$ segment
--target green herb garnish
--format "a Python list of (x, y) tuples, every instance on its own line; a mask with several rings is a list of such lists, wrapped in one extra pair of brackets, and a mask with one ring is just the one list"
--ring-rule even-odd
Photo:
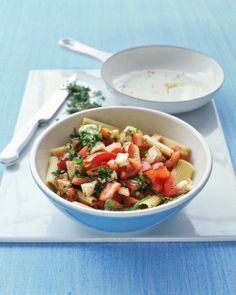
[(125, 131), (125, 135), (128, 136), (134, 134), (138, 132), (138, 129), (136, 128), (132, 129), (127, 129), (129, 130)]
[(115, 204), (114, 200), (110, 199), (108, 200), (107, 200), (104, 206), (104, 209), (107, 210), (112, 211), (113, 209), (114, 204)]
[(144, 180), (144, 177), (142, 176), (137, 176), (129, 180), (130, 182), (134, 183), (143, 184)]
[(105, 183), (99, 182), (98, 182), (95, 187), (95, 196), (98, 198), (100, 195), (102, 191), (105, 187), (106, 185), (106, 181)]
[(73, 159), (74, 162), (75, 160), (76, 164), (81, 165), (83, 164), (83, 158), (79, 156), (75, 157)]
[(66, 172), (64, 170), (60, 170), (58, 169), (52, 172), (53, 177), (54, 176), (57, 177)]
[(137, 190), (142, 191), (146, 191), (151, 189), (152, 187), (152, 185), (147, 183), (145, 180), (145, 177), (143, 176), (137, 176), (129, 180), (132, 183), (138, 184), (138, 186)]
[(111, 175), (113, 171), (112, 169), (108, 167), (101, 166), (93, 171), (98, 173), (97, 178), (98, 176), (98, 181), (95, 187), (95, 196), (98, 197), (99, 197), (102, 191), (105, 187), (108, 182), (111, 181)]
[(108, 167), (101, 166), (97, 169), (98, 175), (98, 177), (104, 180), (109, 181), (111, 179), (111, 175), (113, 171), (112, 169)]
[[(76, 178), (84, 178), (85, 176), (81, 174), (79, 171), (75, 171), (75, 176)], [(87, 177), (87, 176), (86, 176)]]
[(94, 133), (82, 132), (78, 135), (79, 144), (81, 148), (85, 146), (88, 146), (90, 148), (94, 146), (97, 141), (102, 141), (102, 137), (100, 133), (98, 132)]
[[(102, 105), (102, 101), (106, 100), (105, 99), (100, 91), (95, 92), (91, 93), (91, 89), (88, 87), (82, 86), (75, 83), (72, 83), (68, 85), (67, 89), (69, 90), (69, 94), (67, 100), (68, 100), (67, 107), (67, 112), (70, 114), (81, 111), (87, 109), (99, 107), (103, 106)], [(96, 101), (93, 100), (96, 99)]]
[(114, 200), (110, 199), (108, 199), (105, 204), (104, 207), (105, 210), (112, 211), (119, 211), (119, 210), (124, 208), (121, 206), (115, 206), (114, 208), (115, 203), (116, 204)]

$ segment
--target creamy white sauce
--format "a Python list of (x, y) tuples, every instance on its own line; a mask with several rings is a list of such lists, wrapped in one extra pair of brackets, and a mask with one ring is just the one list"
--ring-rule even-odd
[(181, 72), (170, 71), (164, 70), (148, 70), (146, 71), (129, 73), (128, 75), (124, 75), (115, 81), (116, 88), (123, 93), (127, 95), (144, 99), (153, 100), (161, 100), (165, 101), (168, 100), (181, 100), (190, 99), (194, 97), (200, 96), (204, 93), (207, 86), (206, 82), (201, 79), (197, 75)]

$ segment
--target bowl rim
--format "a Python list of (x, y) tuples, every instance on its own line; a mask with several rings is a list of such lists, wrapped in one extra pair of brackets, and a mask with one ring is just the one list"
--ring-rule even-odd
[[(118, 52), (110, 56), (103, 64), (101, 70), (101, 75), (103, 79), (107, 85), (109, 87), (120, 95), (126, 96), (127, 97), (131, 99), (138, 100), (149, 103), (162, 104), (170, 105), (171, 104), (181, 104), (199, 100), (203, 100), (207, 98), (208, 96), (212, 96), (223, 86), (225, 78), (224, 72), (222, 66), (219, 64), (220, 63), (208, 55), (198, 50), (193, 49), (185, 47), (177, 46), (173, 45), (155, 44), (157, 45), (154, 44), (150, 45), (146, 45), (128, 48)], [(179, 49), (184, 51), (191, 52), (197, 55), (200, 55), (206, 58), (218, 67), (221, 77), (220, 81), (216, 87), (211, 91), (207, 92), (203, 95), (199, 96), (193, 96), (192, 98), (180, 100), (160, 100), (156, 99), (150, 100), (152, 99), (146, 99), (139, 97), (129, 95), (121, 91), (115, 87), (109, 82), (104, 73), (104, 68), (107, 63), (114, 57), (128, 51), (131, 51), (136, 49), (151, 48), (151, 47), (162, 48), (175, 49)]]
[[(213, 161), (211, 152), (209, 148), (202, 135), (193, 127), (189, 124), (182, 120), (174, 116), (163, 112), (141, 107), (123, 106), (108, 106), (94, 109), (87, 110), (67, 116), (59, 121), (55, 122), (45, 130), (43, 132), (36, 140), (33, 145), (31, 150), (29, 159), (30, 163), (30, 169), (34, 180), (38, 186), (43, 192), (50, 199), (60, 205), (65, 209), (73, 210), (87, 214), (92, 215), (107, 217), (116, 217), (122, 218), (139, 217), (164, 212), (177, 207), (182, 204), (195, 197), (202, 189), (207, 182), (210, 176), (212, 168)], [(68, 121), (75, 117), (79, 116), (84, 116), (88, 113), (93, 113), (99, 112), (105, 110), (110, 110), (112, 109), (121, 109), (135, 110), (149, 112), (165, 117), (171, 120), (179, 123), (183, 125), (187, 128), (191, 130), (201, 143), (204, 149), (205, 154), (207, 159), (206, 164), (206, 168), (198, 183), (191, 191), (187, 193), (183, 196), (173, 201), (162, 205), (157, 207), (149, 208), (144, 210), (124, 211), (112, 211), (100, 210), (88, 207), (78, 205), (68, 201), (60, 197), (50, 189), (46, 185), (39, 175), (36, 168), (36, 154), (39, 145), (46, 135), (55, 129), (57, 126), (62, 124), (66, 121)]]

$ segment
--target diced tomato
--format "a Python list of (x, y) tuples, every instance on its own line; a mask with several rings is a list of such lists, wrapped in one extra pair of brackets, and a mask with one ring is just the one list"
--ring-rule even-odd
[(84, 146), (78, 153), (79, 156), (83, 158), (84, 158), (88, 155), (89, 151), (89, 148), (86, 146)]
[(157, 193), (161, 192), (163, 189), (163, 181), (157, 177), (157, 170), (151, 169), (153, 170), (149, 170), (145, 172), (145, 174), (150, 180), (152, 184), (152, 189)]
[(120, 178), (124, 180), (127, 179), (131, 178), (135, 176), (139, 173), (140, 170), (142, 165), (137, 161), (133, 159), (129, 159), (129, 164), (123, 167), (122, 168), (120, 174)]
[(108, 164), (110, 168), (114, 171), (118, 171), (119, 167), (115, 162), (113, 159), (111, 163), (110, 161)]
[(122, 203), (124, 198), (126, 197), (122, 195), (121, 196), (118, 192), (112, 199), (116, 201), (121, 204)]
[(71, 141), (72, 148), (73, 146), (74, 148), (79, 144), (79, 140), (75, 138), (74, 137)]
[(124, 148), (125, 152), (129, 154), (129, 158), (135, 159), (136, 161), (140, 161), (140, 154), (139, 147), (133, 143), (131, 142), (127, 142), (125, 143), (124, 144)]
[(134, 170), (139, 171), (140, 170), (142, 165), (140, 165), (142, 164), (137, 161), (133, 159), (129, 159), (129, 163), (132, 165)]
[(143, 172), (153, 169), (151, 165), (148, 161), (144, 160), (141, 161), (142, 167), (142, 172)]
[(166, 181), (164, 183), (164, 195), (167, 197), (173, 198), (177, 196), (179, 194), (179, 190), (177, 186), (174, 183), (173, 177), (171, 174)]
[(106, 201), (108, 199), (114, 198), (115, 196), (118, 192), (121, 186), (122, 185), (118, 182), (114, 181), (113, 182), (109, 182), (102, 191), (100, 195), (99, 200), (104, 201)]
[(66, 153), (67, 152), (63, 152), (59, 151), (61, 152), (57, 152), (55, 153), (54, 151), (54, 155), (58, 158), (61, 159), (59, 158), (63, 158)]
[(159, 162), (152, 164), (152, 169), (156, 170), (159, 169), (159, 168), (164, 166), (163, 162)]
[(61, 161), (57, 163), (57, 166), (59, 170), (65, 170), (66, 172), (67, 168), (66, 164), (67, 160), (61, 160)]
[(141, 134), (137, 133), (133, 134), (132, 135), (132, 142), (140, 148), (147, 150), (148, 149), (151, 147), (143, 138)]
[(155, 170), (154, 169), (146, 171), (145, 173), (150, 180), (151, 180), (153, 184), (157, 182), (159, 181), (157, 180), (165, 180), (170, 176), (170, 172), (165, 168), (167, 167), (161, 167)]
[(182, 151), (180, 151), (180, 155), (181, 159), (188, 160), (189, 160), (190, 156), (188, 152)]
[(138, 199), (137, 199), (133, 197), (129, 197), (131, 196), (123, 198), (123, 203), (124, 207), (131, 207), (138, 202)]
[(190, 156), (188, 152), (186, 151), (180, 150), (182, 149), (178, 146), (174, 146), (173, 145), (172, 150), (176, 152), (179, 151), (180, 153), (180, 157), (181, 159), (185, 159), (185, 160), (189, 159), (189, 155)]
[(157, 170), (152, 169), (147, 171), (146, 170), (145, 175), (152, 181), (150, 182), (155, 183), (157, 177), (155, 176), (157, 176), (156, 171)]
[(115, 153), (105, 152), (98, 152), (91, 155), (90, 155), (84, 159), (84, 164), (86, 167), (87, 165), (86, 170), (91, 170), (96, 168), (100, 166), (104, 163), (106, 163), (111, 160), (116, 158), (117, 155)]
[(174, 168), (178, 162), (180, 158), (180, 151), (175, 151), (177, 152), (173, 152), (170, 158), (170, 159), (165, 162), (165, 166), (170, 170)]
[(109, 129), (105, 128), (101, 128), (101, 133), (104, 140), (104, 143), (106, 146), (112, 144), (114, 141), (114, 136), (113, 134)]
[(154, 184), (153, 182), (152, 189), (156, 192), (154, 193), (159, 193), (163, 191), (163, 184), (164, 186), (163, 182), (162, 182), (158, 180), (158, 182), (157, 180)]
[(111, 131), (110, 133), (109, 129), (103, 127), (102, 129), (101, 127), (101, 133), (103, 138), (109, 138), (107, 137), (111, 136)]
[(102, 209), (103, 211), (105, 202), (100, 200), (96, 200), (98, 201), (95, 201), (92, 205), (93, 208), (98, 209)]
[(72, 186), (71, 189), (70, 187), (66, 193), (66, 198), (67, 200), (72, 202), (73, 201), (76, 199), (76, 191)]
[(72, 184), (78, 186), (85, 183), (89, 182), (91, 180), (87, 177), (80, 178), (76, 177), (73, 177), (72, 182)]
[(109, 205), (110, 210), (120, 209), (123, 208), (122, 204), (117, 201), (113, 199), (112, 200), (108, 199), (107, 199), (105, 203), (105, 207), (107, 203), (110, 202), (111, 202)]
[(129, 157), (132, 158), (134, 157), (134, 151), (135, 153), (134, 148), (135, 145), (131, 142), (125, 142), (123, 146), (124, 146), (124, 151), (129, 154)]
[(126, 181), (126, 185), (128, 189), (129, 188), (131, 194), (133, 195), (136, 191), (140, 189), (142, 185), (142, 183), (131, 181)]
[(165, 180), (170, 176), (170, 172), (164, 167), (162, 167), (158, 168), (157, 170), (155, 170), (157, 173), (157, 178), (161, 180)]
[(123, 148), (121, 144), (122, 143), (116, 142), (115, 142), (111, 144), (107, 146), (106, 146), (105, 150), (108, 152), (116, 153), (120, 153), (123, 152)]
[(161, 167), (155, 170), (154, 169), (146, 171), (145, 174), (151, 181), (152, 183), (152, 187), (155, 192), (158, 193), (163, 191), (164, 182), (169, 178), (170, 174), (166, 167)]

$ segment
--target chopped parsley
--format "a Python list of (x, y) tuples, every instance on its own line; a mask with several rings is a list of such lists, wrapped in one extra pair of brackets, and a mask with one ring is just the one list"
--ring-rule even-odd
[(138, 184), (138, 186), (137, 190), (142, 191), (147, 191), (151, 189), (152, 187), (152, 185), (147, 183), (145, 180), (145, 177), (140, 175), (138, 176), (137, 176), (129, 180), (132, 183)]
[(104, 207), (105, 210), (109, 210), (109, 211), (113, 210), (113, 207), (115, 203), (114, 200), (110, 199), (108, 199), (105, 204)]
[(128, 129), (125, 133), (126, 136), (131, 135), (138, 132), (135, 131), (138, 129), (134, 130)]
[(105, 210), (112, 211), (117, 211), (121, 209), (123, 209), (123, 207), (121, 206), (115, 206), (114, 208), (115, 203), (116, 204), (114, 200), (110, 199), (108, 199), (105, 204), (104, 207)]
[(73, 157), (73, 161), (77, 162), (76, 163), (76, 164), (81, 165), (83, 164), (83, 158), (79, 156), (75, 157)]
[(91, 93), (91, 89), (88, 87), (82, 86), (75, 83), (72, 83), (67, 86), (67, 88), (69, 91), (67, 107), (67, 112), (70, 114), (81, 111), (87, 109), (95, 108), (103, 106), (102, 105), (102, 103), (105, 99), (100, 91), (95, 92)]
[(95, 193), (96, 197), (99, 197), (102, 191), (105, 187), (108, 182), (111, 181), (111, 176), (112, 172), (113, 172), (111, 168), (102, 166), (100, 166), (96, 171), (98, 174), (98, 181), (95, 187)]
[(104, 183), (98, 181), (95, 187), (95, 196), (98, 198), (100, 195), (102, 191), (105, 187), (106, 186), (106, 182)]
[(76, 152), (73, 148), (70, 148), (68, 151), (69, 154), (72, 159), (76, 156), (77, 153)]
[(101, 166), (97, 169), (98, 175), (98, 177), (104, 180), (109, 181), (111, 179), (111, 175), (113, 171), (112, 169), (108, 167)]
[(54, 176), (57, 177), (66, 172), (64, 171), (66, 170), (60, 170), (58, 169), (52, 172), (53, 177)]
[[(75, 171), (75, 177), (78, 178), (84, 178), (84, 177), (79, 171)], [(86, 175), (86, 177), (87, 177), (87, 176)]]
[(144, 177), (142, 176), (137, 176), (129, 180), (130, 182), (134, 183), (143, 184), (144, 180)]
[(100, 133), (99, 132), (93, 133), (95, 134), (91, 133), (84, 132), (80, 133), (78, 137), (80, 144), (82, 147), (87, 146), (90, 148), (94, 146), (97, 141), (102, 141), (102, 137)]

